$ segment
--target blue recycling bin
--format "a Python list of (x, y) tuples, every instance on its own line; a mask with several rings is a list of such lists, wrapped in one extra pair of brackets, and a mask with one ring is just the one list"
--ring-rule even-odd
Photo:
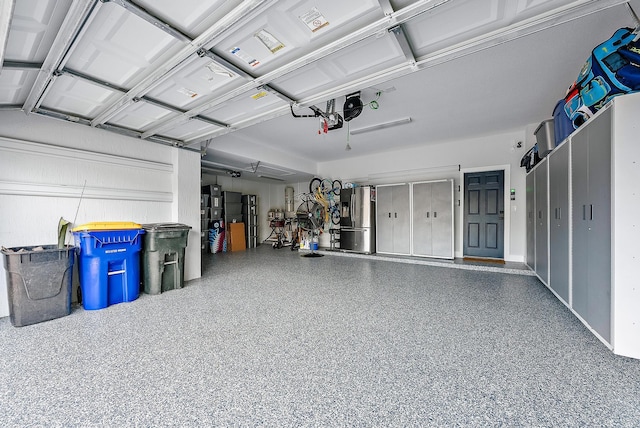
[[(114, 304), (125, 302), (130, 302), (138, 298), (140, 290), (140, 253), (142, 245), (142, 236), (146, 232), (139, 225), (126, 223), (99, 223), (94, 223), (78, 227), (73, 230), (78, 256), (78, 268), (83, 307), (87, 310), (93, 310), (102, 309)], [(128, 229), (116, 229), (116, 227), (132, 227)], [(92, 230), (93, 226), (101, 229)]]

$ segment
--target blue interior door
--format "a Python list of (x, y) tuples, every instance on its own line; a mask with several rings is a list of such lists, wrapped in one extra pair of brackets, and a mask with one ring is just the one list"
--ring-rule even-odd
[(485, 172), (465, 173), (464, 218), (464, 256), (493, 258), (504, 259), (504, 171), (491, 171)]

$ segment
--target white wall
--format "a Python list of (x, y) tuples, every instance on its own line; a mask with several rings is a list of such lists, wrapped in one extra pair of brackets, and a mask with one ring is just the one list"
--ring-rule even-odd
[[(352, 182), (371, 185), (418, 181), (443, 178), (453, 178), (455, 182), (456, 196), (455, 221), (455, 257), (462, 257), (461, 214), (459, 186), (465, 172), (496, 169), (505, 169), (505, 215), (505, 261), (524, 262), (526, 238), (525, 206), (525, 169), (520, 167), (520, 161), (525, 152), (536, 142), (533, 133), (538, 124), (531, 124), (523, 129), (458, 141), (446, 141), (368, 156), (363, 156), (319, 164), (316, 175), (323, 178), (340, 179), (343, 183)], [(258, 209), (261, 241), (269, 234), (267, 215), (270, 208), (284, 208), (284, 184), (267, 184), (221, 176), (203, 176), (203, 184), (219, 183), (224, 190), (229, 190), (257, 194), (259, 199)], [(294, 184), (296, 208), (300, 201), (299, 196), (308, 191), (308, 182)], [(320, 246), (329, 247), (329, 236), (325, 233), (320, 238)], [(516, 190), (516, 199), (512, 202), (509, 197), (510, 188)], [(521, 147), (517, 147), (517, 142), (522, 142)]]
[[(199, 237), (200, 233), (199, 179), (200, 155), (84, 126), (17, 112), (1, 112), (0, 117), (0, 245), (7, 247), (53, 244), (57, 242), (57, 226), (60, 216), (77, 224), (98, 221), (132, 221), (140, 223), (165, 222), (181, 222), (192, 226), (185, 262), (185, 280), (200, 277)], [(0, 317), (9, 315), (5, 272), (3, 266), (0, 270)]]
[(201, 277), (200, 220), (200, 153), (175, 149), (171, 149), (174, 172), (172, 176), (172, 189), (173, 197), (171, 221), (188, 225), (192, 227), (189, 233), (187, 247), (184, 261), (185, 281)]
[(202, 179), (202, 185), (216, 184), (220, 185), (222, 191), (228, 191), (239, 192), (243, 194), (253, 194), (257, 196), (258, 228), (259, 242), (264, 241), (269, 235), (271, 231), (268, 219), (268, 211), (278, 209), (285, 210), (285, 187), (289, 186), (294, 187), (294, 210), (300, 203), (299, 195), (303, 192), (307, 192), (309, 182), (301, 183), (289, 184), (267, 181), (261, 181), (261, 182), (220, 175), (210, 175), (203, 172)]
[[(455, 224), (455, 249), (456, 257), (462, 257), (461, 223), (460, 219), (461, 207), (457, 205), (462, 195), (458, 190), (463, 173), (475, 170), (507, 169), (505, 177), (505, 192), (507, 196), (510, 188), (516, 190), (516, 198), (514, 202), (506, 198), (505, 208), (509, 208), (505, 215), (505, 260), (523, 262), (525, 255), (526, 224), (525, 219), (526, 204), (525, 197), (525, 170), (519, 166), (521, 157), (535, 141), (532, 131), (535, 127), (530, 125), (524, 130), (515, 130), (499, 134), (458, 141), (448, 141), (407, 149), (319, 164), (318, 173), (324, 177), (340, 178), (343, 182), (352, 182), (371, 185), (418, 181), (443, 178), (454, 178), (456, 193)], [(515, 147), (519, 141), (523, 143), (521, 148)]]
[[(509, 208), (505, 214), (505, 260), (524, 262), (526, 233), (525, 210), (525, 169), (520, 167), (520, 161), (525, 152), (536, 142), (533, 133), (538, 124), (531, 124), (523, 129), (513, 130), (498, 134), (457, 141), (444, 141), (407, 149), (388, 152), (376, 155), (355, 157), (333, 162), (319, 163), (317, 171), (309, 171), (319, 177), (342, 180), (343, 184), (350, 181), (362, 184), (374, 185), (444, 178), (455, 179), (456, 199), (455, 222), (455, 257), (462, 257), (461, 210), (457, 201), (461, 199), (458, 189), (464, 173), (477, 170), (505, 169), (505, 207)], [(203, 176), (203, 184), (220, 184), (222, 189), (258, 195), (259, 229), (261, 240), (265, 239), (269, 233), (267, 214), (271, 208), (284, 208), (284, 184), (261, 183), (224, 176)], [(308, 182), (294, 184), (295, 206), (299, 206), (301, 194), (308, 192)], [(320, 246), (329, 247), (329, 236), (325, 233), (320, 238)], [(513, 202), (508, 197), (510, 189), (516, 189), (516, 198)], [(521, 147), (517, 147), (517, 142), (522, 142)]]

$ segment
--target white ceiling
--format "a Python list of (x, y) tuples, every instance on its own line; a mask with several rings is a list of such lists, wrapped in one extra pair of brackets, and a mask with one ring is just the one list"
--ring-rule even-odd
[[(630, 7), (640, 10), (640, 0), (530, 0), (378, 0), (342, 1), (280, 0), (276, 1), (168, 0), (15, 0), (0, 79), (0, 108), (15, 109), (104, 129), (204, 153), (203, 172), (242, 171), (245, 178), (269, 177), (291, 182), (305, 179), (315, 163), (521, 128), (550, 117), (554, 105), (574, 79), (592, 49), (620, 27), (636, 27)], [(358, 91), (365, 105), (362, 114), (338, 129), (321, 132), (320, 117), (293, 118), (292, 114), (311, 116), (327, 110), (327, 100), (335, 99), (335, 110), (341, 115), (346, 95)], [(350, 136), (349, 131), (410, 116), (409, 124)]]

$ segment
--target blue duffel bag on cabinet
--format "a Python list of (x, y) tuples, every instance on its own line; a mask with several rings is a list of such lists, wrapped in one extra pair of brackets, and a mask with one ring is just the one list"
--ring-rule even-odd
[(640, 90), (640, 44), (636, 39), (637, 35), (631, 28), (619, 28), (611, 38), (595, 47), (580, 71), (576, 80), (568, 90), (564, 99), (559, 101), (554, 110), (554, 126), (556, 145), (561, 142), (584, 123), (609, 101), (616, 96)]

